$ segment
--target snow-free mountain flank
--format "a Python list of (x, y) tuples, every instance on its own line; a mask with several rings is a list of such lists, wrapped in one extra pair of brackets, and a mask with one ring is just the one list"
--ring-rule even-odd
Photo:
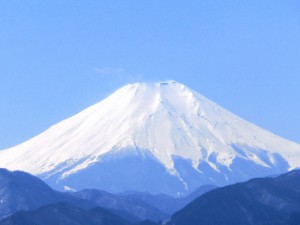
[(214, 225), (222, 225), (226, 224), (235, 225), (256, 225), (260, 224), (269, 225), (296, 225), (300, 224), (300, 171), (295, 170), (277, 177), (271, 178), (265, 178), (253, 179), (249, 181), (228, 186), (216, 189), (203, 195), (192, 202), (182, 209), (175, 213), (170, 221), (165, 224), (169, 225), (193, 225), (197, 224)]
[(72, 117), (61, 122), (48, 129), (43, 133), (15, 147), (0, 151), (0, 166), (13, 170), (23, 170), (37, 175), (46, 181), (52, 186), (60, 189), (65, 188), (81, 189), (86, 188), (98, 188), (113, 192), (136, 191), (147, 191), (153, 193), (164, 193), (173, 195), (189, 192), (204, 184), (222, 185), (248, 179), (252, 177), (282, 173), (300, 165), (300, 145), (281, 138), (242, 119), (182, 84), (174, 81), (158, 83), (137, 83), (124, 86), (107, 98)]

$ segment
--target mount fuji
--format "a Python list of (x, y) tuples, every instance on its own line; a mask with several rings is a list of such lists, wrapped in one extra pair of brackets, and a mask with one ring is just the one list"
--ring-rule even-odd
[(141, 191), (155, 194), (163, 193), (175, 196), (189, 193), (202, 185), (209, 184), (221, 186), (246, 180), (251, 178), (272, 175), (282, 173), (300, 166), (300, 145), (284, 139), (242, 119), (180, 83), (173, 81), (157, 83), (137, 83), (126, 85), (102, 101), (71, 117), (51, 127), (41, 134), (17, 146), (0, 151), (0, 166), (12, 170), (22, 170), (38, 176), (57, 189), (77, 189), (96, 188), (112, 192)]

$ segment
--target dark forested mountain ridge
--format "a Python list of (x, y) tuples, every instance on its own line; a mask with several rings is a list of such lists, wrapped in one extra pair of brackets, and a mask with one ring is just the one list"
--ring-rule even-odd
[(173, 215), (171, 220), (167, 225), (221, 225), (225, 224), (236, 225), (281, 225), (300, 224), (300, 171), (296, 170), (274, 178), (261, 178), (253, 179), (247, 182), (240, 183), (213, 190), (203, 195)]

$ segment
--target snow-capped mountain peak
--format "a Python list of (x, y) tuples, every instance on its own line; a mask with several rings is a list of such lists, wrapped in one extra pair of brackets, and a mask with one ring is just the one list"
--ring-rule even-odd
[[(93, 178), (108, 182), (111, 178), (107, 179), (96, 174), (101, 171), (108, 174), (111, 164), (106, 162), (127, 160), (122, 168), (126, 171), (126, 165), (134, 165), (129, 159), (129, 163), (126, 157), (137, 158), (146, 164), (151, 159), (151, 165), (145, 169), (141, 164), (141, 170), (146, 170), (148, 176), (153, 167), (159, 167), (166, 175), (178, 180), (182, 185), (184, 190), (190, 191), (200, 184), (211, 183), (221, 185), (253, 177), (256, 170), (257, 176), (284, 171), (299, 166), (300, 162), (300, 145), (283, 139), (240, 118), (182, 84), (174, 81), (168, 81), (159, 83), (135, 83), (124, 86), (102, 101), (90, 107), (74, 116), (55, 125), (36, 137), (15, 147), (0, 151), (0, 166), (13, 170), (22, 170), (36, 174), (55, 183), (62, 183), (73, 188), (81, 188), (73, 178), (86, 173)], [(108, 191), (138, 190), (156, 192), (169, 192), (164, 189), (150, 190), (142, 184), (126, 184), (126, 176), (121, 186), (113, 182)], [(172, 195), (179, 187), (172, 188)], [(95, 184), (84, 186), (95, 188)], [(119, 173), (115, 170), (114, 175)]]

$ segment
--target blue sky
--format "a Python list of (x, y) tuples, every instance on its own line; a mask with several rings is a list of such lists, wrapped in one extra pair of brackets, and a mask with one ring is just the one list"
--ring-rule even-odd
[(15, 145), (32, 137), (58, 122), (97, 102), (126, 83), (140, 81), (156, 81), (172, 79), (183, 83), (245, 119), (284, 137), (300, 143), (300, 87), (300, 1), (260, 0), (247, 1), (241, 0), (166, 1), (156, 0), (133, 1), (95, 0), (84, 1), (62, 0), (10, 0), (0, 2), (0, 138), (0, 149)]

